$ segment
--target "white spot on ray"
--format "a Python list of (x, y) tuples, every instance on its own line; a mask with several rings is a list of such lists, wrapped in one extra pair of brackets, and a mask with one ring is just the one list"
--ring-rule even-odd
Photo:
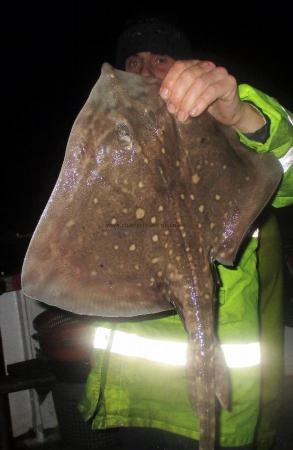
[(159, 258), (156, 257), (152, 259), (152, 263), (155, 264), (159, 261)]
[(119, 245), (115, 244), (117, 245), (114, 245), (114, 249), (117, 250), (119, 249)]
[(116, 218), (112, 218), (111, 223), (112, 225), (113, 223), (113, 225), (117, 223), (117, 219)]
[(164, 177), (164, 173), (162, 167), (159, 167), (158, 169), (162, 177), (163, 179)]
[(166, 150), (163, 146), (161, 149), (162, 154), (165, 154), (166, 152)]
[(220, 198), (221, 198), (219, 194), (216, 194), (215, 197), (216, 200), (220, 200)]
[(203, 213), (204, 209), (204, 205), (200, 205), (198, 208), (199, 212)]
[(161, 212), (165, 209), (163, 207), (161, 204), (158, 208), (158, 211)]
[(156, 223), (156, 217), (154, 216), (152, 217), (151, 218), (151, 223), (154, 224)]
[(136, 248), (135, 244), (131, 244), (129, 248), (130, 251), (134, 251)]
[(199, 182), (200, 178), (198, 174), (193, 174), (192, 177), (192, 182), (193, 184), (197, 184)]
[(123, 208), (123, 210), (122, 210), (124, 214), (127, 214), (128, 213), (128, 209), (127, 208)]
[(190, 197), (191, 200), (194, 200), (195, 198), (193, 194), (191, 194)]
[(153, 235), (152, 238), (153, 242), (158, 242), (158, 239), (159, 241), (158, 235)]
[(138, 219), (142, 219), (145, 215), (145, 210), (142, 208), (138, 208), (136, 211), (136, 218)]
[(93, 201), (95, 205), (96, 204), (98, 203), (98, 199), (96, 198), (95, 197)]
[(143, 182), (141, 181), (139, 181), (138, 186), (139, 188), (143, 188), (144, 186)]
[(71, 220), (70, 220), (66, 223), (66, 227), (70, 228), (70, 227), (74, 226), (75, 222), (72, 218)]

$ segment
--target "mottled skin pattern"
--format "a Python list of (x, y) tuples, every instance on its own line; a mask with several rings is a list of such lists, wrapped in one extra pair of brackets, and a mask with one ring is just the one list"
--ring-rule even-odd
[(215, 290), (211, 268), (215, 260), (231, 265), (241, 242), (256, 217), (271, 197), (279, 182), (282, 173), (273, 155), (258, 155), (242, 146), (232, 130), (216, 123), (208, 113), (180, 124), (168, 112), (158, 93), (159, 86), (155, 80), (115, 70), (105, 63), (101, 76), (73, 126), (60, 175), (33, 237), (25, 259), (22, 276), (23, 291), (27, 296), (76, 313), (108, 317), (126, 317), (152, 314), (176, 308), (182, 319), (189, 339), (187, 377), (191, 401), (200, 419), (200, 450), (210, 450), (214, 448), (216, 396), (224, 407), (229, 406), (227, 372), (215, 338), (214, 307)]

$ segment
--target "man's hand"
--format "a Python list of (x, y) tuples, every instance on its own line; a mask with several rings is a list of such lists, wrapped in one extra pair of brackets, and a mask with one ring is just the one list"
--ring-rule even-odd
[(186, 61), (178, 61), (174, 63), (163, 80), (160, 91), (161, 97), (166, 101), (169, 112), (177, 115), (178, 120), (183, 122), (190, 116), (195, 117), (207, 110), (218, 121), (223, 124), (228, 125), (244, 133), (252, 133), (259, 129), (265, 124), (265, 120), (261, 113), (255, 108), (249, 104), (240, 100), (238, 92), (237, 80), (223, 67), (217, 67), (212, 61), (188, 60)]

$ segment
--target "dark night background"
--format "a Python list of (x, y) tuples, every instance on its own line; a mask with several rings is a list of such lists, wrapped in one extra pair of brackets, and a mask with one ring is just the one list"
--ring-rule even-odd
[[(144, 13), (153, 16), (160, 14), (175, 19), (191, 38), (195, 52), (201, 57), (205, 56), (227, 67), (237, 78), (239, 82), (246, 82), (279, 99), (284, 106), (293, 110), (292, 84), (292, 50), (290, 46), (289, 7), (281, 3), (270, 10), (269, 4), (237, 3), (233, 8), (227, 4), (224, 8), (218, 2), (216, 6), (193, 2), (193, 11), (187, 3), (183, 12), (181, 2), (170, 11), (168, 3), (156, 2), (157, 8), (136, 6), (125, 2), (75, 1), (10, 2), (2, 12), (1, 31), (2, 57), (1, 66), (2, 88), (1, 177), (2, 186), (1, 193), (0, 272), (7, 274), (15, 273), (20, 270), (25, 250), (29, 240), (26, 236), (32, 233), (54, 186), (63, 160), (66, 143), (73, 121), (86, 100), (91, 89), (98, 77), (101, 64), (105, 61), (113, 63), (116, 38), (126, 20)], [(288, 213), (282, 213), (284, 218)]]

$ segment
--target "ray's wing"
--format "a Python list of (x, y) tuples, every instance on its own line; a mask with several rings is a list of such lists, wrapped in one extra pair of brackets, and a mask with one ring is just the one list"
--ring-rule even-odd
[(282, 176), (282, 169), (276, 157), (270, 153), (259, 153), (244, 146), (231, 128), (218, 124), (208, 113), (204, 113), (196, 121), (192, 121), (189, 125), (179, 125), (180, 141), (185, 153), (185, 166), (183, 175), (185, 179), (192, 197), (192, 202), (189, 195), (189, 209), (194, 212), (194, 229), (202, 234), (205, 245), (209, 247), (212, 259), (226, 265), (232, 265), (241, 244), (257, 217), (272, 197), (277, 188)]
[[(166, 293), (169, 277), (168, 265), (173, 265), (184, 277), (189, 268), (187, 259), (179, 266), (171, 253), (170, 245), (184, 256), (186, 247), (194, 249), (199, 241), (213, 257), (224, 264), (231, 264), (245, 233), (273, 192), (280, 178), (277, 163), (267, 155), (257, 155), (244, 148), (229, 130), (219, 127), (207, 113), (182, 125), (177, 124), (158, 96), (158, 84), (153, 80), (146, 80), (142, 77), (114, 70), (105, 64), (102, 74), (74, 125), (69, 140), (63, 165), (55, 187), (31, 241), (24, 263), (21, 283), (27, 296), (79, 313), (107, 316), (132, 316), (149, 314), (171, 309)], [(186, 238), (178, 228), (171, 233), (163, 227), (176, 225), (179, 215), (182, 219), (181, 227), (186, 225)]]
[[(160, 243), (158, 239), (158, 223), (167, 208), (166, 190), (161, 189), (160, 173), (156, 164), (162, 152), (154, 114), (148, 112), (161, 107), (157, 84), (152, 81), (145, 83), (142, 77), (131, 76), (116, 71), (105, 65), (101, 76), (74, 124), (69, 140), (63, 165), (55, 187), (31, 241), (24, 263), (22, 274), (23, 291), (29, 297), (78, 313), (105, 316), (133, 316), (158, 312), (172, 309), (165, 296), (154, 283), (152, 267), (148, 262), (154, 258), (152, 247), (156, 245), (156, 254), (160, 254)], [(126, 82), (130, 83), (130, 98)]]

